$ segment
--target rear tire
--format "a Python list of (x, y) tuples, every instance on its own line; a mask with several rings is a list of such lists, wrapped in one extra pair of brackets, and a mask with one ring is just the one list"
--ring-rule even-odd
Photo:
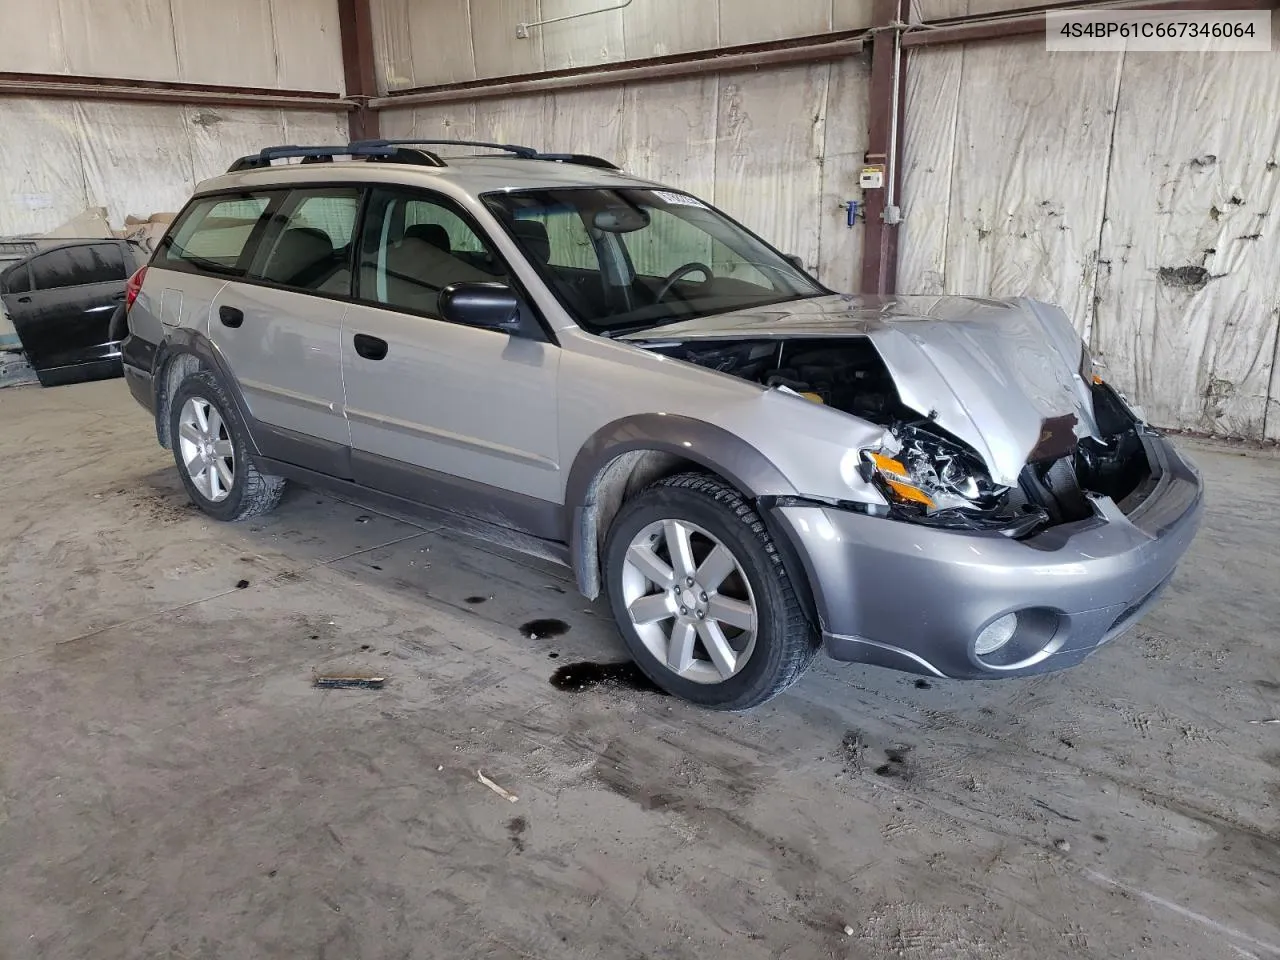
[(260, 472), (250, 458), (245, 431), (220, 383), (212, 373), (204, 371), (186, 377), (174, 393), (170, 406), (170, 439), (179, 474), (192, 502), (208, 515), (222, 521), (239, 521), (267, 513), (279, 503), (285, 486), (285, 479)]
[(639, 668), (659, 687), (676, 696), (713, 709), (736, 711), (758, 706), (784, 690), (802, 676), (820, 647), (820, 638), (809, 621), (780, 554), (757, 513), (738, 491), (714, 476), (689, 473), (662, 479), (625, 503), (610, 529), (605, 548), (605, 581), (612, 612), (627, 645)]

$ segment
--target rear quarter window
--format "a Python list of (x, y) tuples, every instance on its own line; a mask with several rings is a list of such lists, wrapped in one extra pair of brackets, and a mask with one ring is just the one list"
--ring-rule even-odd
[(193, 203), (162, 241), (154, 265), (183, 268), (226, 275), (242, 275), (252, 252), (249, 246), (257, 228), (265, 220), (271, 197), (264, 195), (231, 197), (213, 197)]

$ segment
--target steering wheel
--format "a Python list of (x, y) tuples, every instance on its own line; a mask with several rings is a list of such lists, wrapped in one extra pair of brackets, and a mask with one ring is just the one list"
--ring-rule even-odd
[(667, 276), (655, 297), (655, 303), (662, 302), (670, 292), (676, 282), (687, 274), (695, 272), (702, 272), (708, 281), (714, 277), (711, 268), (700, 262), (689, 262), (679, 267)]

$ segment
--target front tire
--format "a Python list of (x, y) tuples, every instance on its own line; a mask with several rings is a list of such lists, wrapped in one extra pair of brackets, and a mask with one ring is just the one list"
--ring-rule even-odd
[(251, 461), (244, 431), (221, 385), (211, 372), (199, 372), (185, 378), (175, 392), (170, 405), (170, 439), (179, 474), (192, 502), (208, 515), (222, 521), (239, 521), (267, 513), (279, 503), (285, 484), (283, 478), (261, 473)]
[(640, 669), (665, 691), (708, 708), (744, 711), (771, 699), (798, 679), (813, 660), (821, 641), (806, 617), (789, 574), (760, 517), (738, 491), (717, 478), (702, 474), (680, 474), (657, 482), (623, 505), (610, 530), (605, 549), (605, 580), (611, 608), (627, 646)]

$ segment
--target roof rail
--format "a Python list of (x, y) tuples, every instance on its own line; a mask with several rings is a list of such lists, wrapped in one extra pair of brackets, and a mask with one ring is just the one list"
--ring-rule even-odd
[(269, 167), (274, 160), (300, 158), (303, 163), (332, 162), (334, 158), (344, 156), (438, 167), (446, 166), (443, 160), (433, 153), (423, 150), (406, 150), (387, 142), (367, 141), (347, 145), (315, 146), (284, 145), (265, 148), (258, 153), (239, 158), (228, 169), (228, 173)]
[(531, 147), (520, 145), (468, 140), (422, 139), (374, 139), (353, 142), (352, 146), (367, 147), (407, 146), (422, 145), (448, 145), (478, 147), (499, 150), (513, 154), (519, 157), (529, 159), (539, 157), (538, 151)]
[(467, 146), (493, 149), (511, 153), (522, 159), (534, 159), (577, 164), (606, 169), (619, 169), (615, 164), (602, 158), (590, 155), (571, 153), (542, 153), (531, 147), (519, 145), (467, 140), (419, 139), (397, 139), (385, 140), (372, 140), (356, 141), (352, 146), (383, 146), (398, 145)]

